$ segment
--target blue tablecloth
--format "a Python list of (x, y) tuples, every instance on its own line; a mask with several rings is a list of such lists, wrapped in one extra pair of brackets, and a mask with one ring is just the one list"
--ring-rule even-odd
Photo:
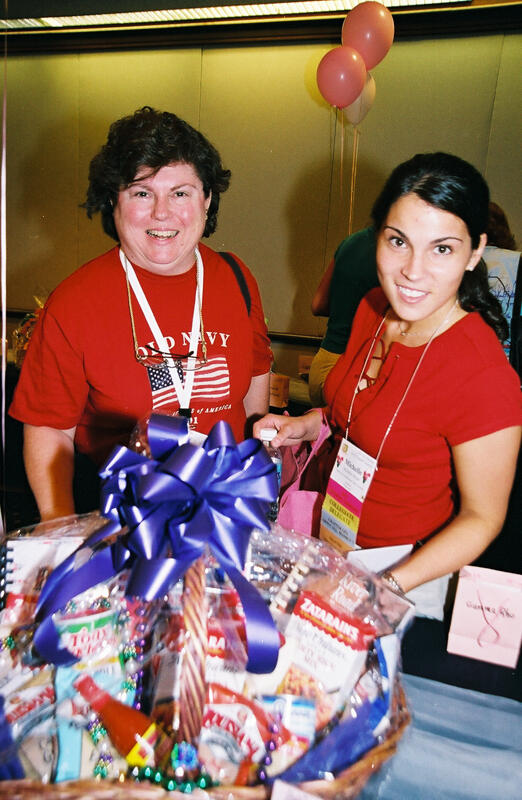
[(403, 675), (403, 684), (412, 715), (412, 722), (400, 741), (395, 756), (368, 782), (360, 796), (360, 800), (522, 800), (522, 704), (515, 700), (460, 688), (419, 677)]

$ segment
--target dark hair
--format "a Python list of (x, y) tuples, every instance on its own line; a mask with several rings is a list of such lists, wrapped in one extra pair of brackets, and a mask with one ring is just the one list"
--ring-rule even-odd
[(513, 250), (517, 249), (514, 235), (511, 231), (509, 225), (506, 215), (502, 208), (492, 201), (490, 201), (489, 206), (488, 226), (486, 231), (488, 240), (488, 244), (504, 249)]
[[(428, 204), (457, 216), (466, 224), (474, 250), (479, 246), (480, 236), (486, 232), (488, 222), (489, 190), (486, 182), (478, 170), (465, 160), (448, 153), (437, 152), (417, 155), (396, 167), (390, 175), (372, 209), (372, 217), (376, 230), (380, 231), (386, 221), (390, 209), (395, 202), (407, 194), (415, 194)], [(490, 291), (486, 267), (482, 259), (473, 271), (465, 272), (458, 291), (458, 301), (465, 311), (478, 311), (487, 324), (491, 326), (502, 342), (508, 337), (508, 324), (503, 316), (500, 302)]]
[(83, 205), (89, 218), (100, 210), (104, 231), (115, 240), (120, 241), (113, 220), (113, 208), (117, 201), (118, 193), (133, 182), (140, 168), (148, 167), (153, 175), (163, 167), (173, 163), (183, 163), (192, 165), (202, 183), (205, 196), (212, 195), (203, 236), (208, 236), (216, 230), (220, 195), (229, 187), (231, 171), (224, 169), (218, 152), (204, 136), (186, 122), (170, 112), (160, 112), (146, 105), (132, 114), (122, 118), (111, 124), (106, 142), (92, 160), (89, 169), (89, 183), (86, 200)]

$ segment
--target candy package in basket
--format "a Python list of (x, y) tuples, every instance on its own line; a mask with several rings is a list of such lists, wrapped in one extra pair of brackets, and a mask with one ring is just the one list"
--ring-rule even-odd
[(408, 719), (400, 682), (400, 638), (412, 615), (412, 605), (380, 579), (323, 543), (266, 523), (266, 514), (275, 492), (273, 465), (257, 440), (236, 444), (227, 426), (219, 422), (202, 445), (191, 443), (185, 420), (153, 418), (148, 422), (148, 453), (120, 447), (104, 465), (101, 510), (10, 533), (2, 544), (3, 606), (0, 616), (0, 792), (45, 785), (62, 796), (78, 796), (94, 778), (115, 791), (138, 781), (144, 794), (205, 791), (213, 796), (268, 796), (273, 785), (300, 784), (318, 794), (356, 769), (360, 781), (362, 763), (373, 769), (390, 754)]

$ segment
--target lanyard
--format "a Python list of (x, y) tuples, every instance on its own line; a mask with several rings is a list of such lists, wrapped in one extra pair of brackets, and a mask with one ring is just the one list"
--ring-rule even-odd
[[(433, 340), (446, 324), (450, 318), (458, 303), (457, 299), (446, 316), (433, 332), (425, 345), (418, 361), (400, 400), (384, 434), (375, 459), (376, 464), (375, 469), (378, 470), (378, 462), (380, 457), (386, 440), (387, 440), (393, 424), (403, 404), (425, 356)], [(357, 381), (349, 408), (347, 425), (345, 435), (346, 440), (349, 436), (349, 429), (352, 419), (352, 414), (355, 398), (358, 392), (358, 388), (364, 374), (377, 339), (382, 328), (387, 318), (387, 312), (378, 326), (374, 335)]]
[[(200, 310), (202, 306), (203, 288), (203, 278), (204, 274), (203, 263), (198, 246), (195, 250), (196, 262), (196, 289), (193, 315), (189, 346), (189, 351), (192, 355), (188, 357), (184, 380), (181, 380), (175, 363), (167, 364), (172, 378), (178, 399), (180, 409), (189, 409), (194, 380), (200, 327)], [(158, 324), (132, 265), (120, 247), (120, 260), (135, 296), (159, 349), (165, 353), (169, 352), (168, 345)]]

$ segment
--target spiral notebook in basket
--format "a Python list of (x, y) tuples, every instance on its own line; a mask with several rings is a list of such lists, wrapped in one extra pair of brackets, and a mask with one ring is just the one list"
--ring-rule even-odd
[(27, 621), (34, 608), (38, 594), (49, 573), (78, 547), (84, 540), (83, 536), (70, 535), (59, 540), (49, 536), (40, 537), (28, 535), (9, 538), (0, 545), (0, 610), (4, 611), (2, 622), (12, 624)]

